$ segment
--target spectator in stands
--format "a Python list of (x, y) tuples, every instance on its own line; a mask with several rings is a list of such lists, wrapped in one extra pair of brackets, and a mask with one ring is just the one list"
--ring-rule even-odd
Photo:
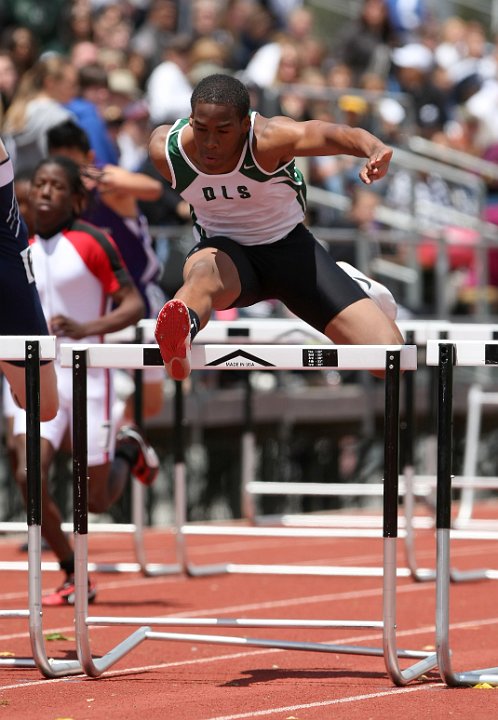
[(32, 67), (36, 61), (39, 55), (39, 49), (37, 39), (32, 31), (27, 27), (20, 26), (8, 28), (2, 32), (2, 44), (10, 53), (20, 78), (24, 72)]
[(116, 134), (116, 141), (119, 151), (119, 166), (131, 172), (138, 172), (147, 158), (148, 139), (151, 131), (150, 116), (147, 104), (144, 100), (136, 100), (138, 101), (128, 103), (123, 110), (121, 122)]
[(23, 27), (28, 29), (37, 40), (42, 50), (60, 51), (64, 50), (63, 36), (67, 25), (69, 5), (65, 0), (50, 0), (50, 2), (39, 0), (25, 0), (21, 3), (17, 0), (3, 0), (0, 6), (0, 28), (5, 29)]
[(68, 31), (66, 41), (66, 51), (70, 51), (76, 44), (83, 43), (91, 43), (93, 39), (93, 21), (91, 7), (90, 3), (84, 2), (74, 2), (70, 9), (68, 24)]
[(375, 72), (386, 77), (390, 68), (390, 50), (395, 41), (395, 36), (385, 0), (363, 0), (359, 16), (341, 31), (336, 56), (339, 61), (347, 65), (353, 73), (354, 79), (353, 84), (357, 87), (362, 75), (367, 72)]
[(16, 172), (31, 171), (46, 154), (47, 147), (46, 134), (49, 128), (73, 116), (66, 106), (74, 97), (76, 92), (76, 71), (66, 58), (56, 55), (48, 55), (38, 60), (33, 67), (24, 74), (5, 117), (4, 132), (13, 148), (13, 160)]
[(164, 53), (177, 31), (178, 12), (175, 0), (152, 0), (148, 8), (144, 22), (132, 36), (130, 44), (130, 49), (144, 57), (147, 62), (147, 69), (148, 73), (162, 61)]
[(72, 64), (78, 71), (83, 67), (94, 64), (99, 62), (99, 49), (93, 41), (84, 40), (82, 41), (78, 41), (72, 44), (69, 51), (69, 56)]
[(401, 45), (414, 41), (420, 37), (420, 33), (429, 17), (428, 9), (426, 0), (384, 0), (388, 8), (390, 20), (396, 34)]
[(91, 147), (95, 154), (95, 163), (100, 164), (118, 164), (119, 160), (118, 150), (109, 132), (102, 114), (102, 109), (109, 103), (109, 91), (106, 72), (100, 63), (96, 62), (91, 64), (86, 64), (78, 70), (78, 95), (65, 105), (73, 114), (77, 122), (83, 129), (88, 137)]
[(415, 115), (415, 131), (429, 138), (435, 133), (442, 130), (449, 118), (447, 99), (442, 93), (440, 88), (436, 88), (431, 76), (434, 64), (434, 59), (432, 51), (420, 42), (416, 42), (392, 49), (392, 59), (394, 74), (399, 90), (406, 93), (412, 99)]
[(127, 52), (131, 39), (133, 28), (129, 12), (129, 6), (124, 3), (113, 3), (103, 6), (94, 14), (93, 25), (93, 39), (100, 48), (106, 48), (124, 53)]
[[(244, 71), (244, 77), (246, 81), (253, 82), (262, 87), (263, 83), (260, 82), (258, 77), (248, 77), (247, 70), (249, 64), (258, 51), (268, 44), (272, 43), (273, 37), (275, 30), (275, 22), (268, 10), (263, 6), (259, 4), (254, 5), (244, 26), (240, 33), (235, 47), (232, 52), (232, 59), (231, 66), (237, 69), (237, 62), (240, 65), (240, 69)], [(272, 52), (270, 49), (270, 56)]]
[(192, 87), (188, 75), (191, 66), (190, 61), (190, 55), (192, 47), (192, 41), (189, 35), (178, 35), (168, 43), (163, 55), (163, 60), (152, 72), (147, 82), (146, 97), (149, 106), (151, 119), (153, 126), (166, 122), (170, 122), (180, 114), (188, 112)]
[(0, 49), (0, 128), (2, 124), (3, 115), (9, 106), (12, 100), (18, 80), (18, 74), (10, 53), (8, 51)]
[(223, 14), (223, 3), (218, 0), (193, 0), (191, 6), (190, 31), (194, 40), (202, 38), (210, 38), (222, 44), (227, 45), (230, 41), (230, 36), (222, 26)]
[(208, 37), (196, 39), (193, 43), (190, 55), (190, 68), (188, 73), (188, 77), (191, 84), (194, 85), (204, 77), (215, 72), (228, 72), (230, 69), (226, 67), (227, 54), (224, 44), (214, 38)]

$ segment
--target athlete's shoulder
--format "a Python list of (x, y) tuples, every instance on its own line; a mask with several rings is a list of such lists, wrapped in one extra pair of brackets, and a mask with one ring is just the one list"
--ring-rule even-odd
[(95, 275), (102, 278), (108, 275), (114, 275), (119, 279), (121, 284), (129, 284), (129, 277), (120, 252), (111, 235), (99, 228), (84, 220), (76, 219), (64, 234), (88, 267)]
[(103, 229), (98, 227), (87, 220), (77, 218), (72, 223), (66, 234), (70, 237), (76, 234), (87, 235), (89, 240), (101, 241), (102, 239), (106, 239), (110, 237)]
[(300, 124), (290, 118), (283, 116), (273, 116), (269, 118), (257, 114), (254, 123), (254, 137), (252, 146), (255, 157), (261, 166), (270, 172), (293, 159), (292, 147)]
[(168, 182), (172, 182), (171, 170), (168, 163), (166, 155), (167, 151), (167, 142), (170, 131), (175, 127), (176, 123), (173, 125), (161, 125), (154, 129), (149, 140), (148, 150), (150, 159), (155, 167)]
[(164, 155), (166, 141), (169, 133), (173, 126), (169, 124), (167, 125), (160, 125), (152, 131), (149, 142), (149, 153), (152, 159), (161, 155)]
[(70, 227), (64, 234), (71, 243), (78, 248), (79, 254), (84, 254), (87, 252), (100, 253), (102, 252), (109, 257), (119, 253), (115, 242), (111, 235), (101, 228), (94, 225), (90, 222), (78, 218), (74, 220)]

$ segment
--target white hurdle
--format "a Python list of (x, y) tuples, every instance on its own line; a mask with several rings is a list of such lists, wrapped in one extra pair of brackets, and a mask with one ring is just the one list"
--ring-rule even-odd
[[(381, 369), (386, 371), (385, 389), (386, 393), (384, 529), (383, 621), (300, 620), (140, 617), (88, 617), (87, 578), (88, 544), (86, 434), (87, 423), (86, 382), (87, 367), (143, 367), (162, 363), (158, 347), (145, 345), (128, 347), (100, 345), (82, 347), (66, 345), (61, 348), (61, 362), (73, 368), (73, 430), (75, 499), (74, 514), (76, 581), (75, 619), (78, 656), (86, 674), (98, 678), (120, 658), (146, 639), (225, 644), (363, 655), (383, 656), (389, 676), (396, 685), (404, 685), (436, 667), (435, 654), (416, 650), (398, 650), (396, 642), (396, 558), (398, 483), (398, 426), (400, 369), (413, 371), (416, 367), (416, 348), (405, 346), (361, 346), (311, 347), (240, 346), (234, 351), (228, 351), (226, 346), (193, 346), (192, 367), (198, 369), (314, 369), (333, 367), (340, 369)], [(370, 628), (383, 629), (383, 648), (226, 636), (152, 631), (151, 626), (172, 627), (208, 627), (339, 628)], [(121, 643), (100, 658), (93, 658), (88, 628), (97, 625), (127, 625), (140, 627)], [(399, 657), (417, 659), (414, 664), (402, 671), (399, 666)]]
[[(244, 425), (241, 438), (241, 487), (243, 516), (255, 525), (268, 525), (270, 520), (256, 515), (254, 497), (258, 495), (304, 495), (346, 497), (360, 496), (381, 498), (383, 493), (383, 483), (346, 483), (280, 482), (257, 481), (255, 477), (255, 433), (252, 420), (252, 394), (249, 373), (245, 373)], [(324, 344), (334, 347), (328, 338), (298, 318), (249, 319), (230, 321), (214, 320), (195, 337), (194, 346), (222, 342), (229, 346), (239, 343), (259, 344), (266, 342), (278, 345), (286, 342)], [(289, 530), (289, 534), (313, 537), (365, 537), (380, 538), (382, 518), (377, 515), (359, 516), (339, 516), (319, 515), (310, 519), (303, 515), (271, 517), (272, 523), (299, 529)], [(185, 464), (183, 442), (183, 401), (181, 385), (177, 383), (175, 397), (175, 509), (177, 529), (185, 525), (186, 509)], [(176, 567), (146, 563), (141, 512), (143, 501), (134, 486), (133, 518), (136, 529), (134, 542), (143, 572), (148, 575), (169, 574)], [(434, 570), (416, 567), (411, 551), (413, 532), (410, 527), (399, 531), (401, 536), (406, 536), (406, 552), (410, 567), (398, 569), (398, 575), (405, 576), (411, 574), (419, 581), (434, 579)], [(382, 567), (322, 567), (300, 568), (303, 574), (322, 574), (378, 576), (382, 574)], [(187, 561), (182, 531), (177, 536), (178, 557), (182, 558), (186, 571), (196, 575), (200, 570)], [(142, 319), (138, 326), (145, 342), (154, 342), (155, 321)], [(205, 568), (201, 572), (238, 572), (242, 569), (230, 562)], [(432, 487), (425, 481), (408, 484), (408, 494), (427, 494)], [(237, 531), (246, 535), (283, 535), (278, 529), (245, 529)], [(432, 527), (433, 523), (430, 518), (411, 518), (410, 523), (415, 527)], [(121, 332), (113, 337), (120, 341), (133, 341), (133, 335), (130, 328), (124, 337)], [(418, 333), (423, 332), (424, 342), (428, 324), (414, 322)], [(204, 528), (187, 528), (186, 533), (206, 533)], [(405, 478), (400, 480), (399, 493), (405, 495)], [(261, 568), (245, 567), (244, 572), (262, 572)], [(407, 384), (413, 378), (413, 373), (407, 373), (404, 378)], [(281, 567), (279, 572), (286, 573), (289, 568)], [(112, 342), (112, 335), (107, 339)], [(439, 323), (446, 328), (447, 324)]]
[(11, 361), (24, 360), (26, 372), (27, 472), (27, 524), (24, 528), (28, 533), (28, 610), (5, 610), (0, 613), (1, 619), (28, 617), (30, 641), (33, 654), (33, 658), (5, 657), (0, 658), (0, 667), (36, 667), (47, 677), (57, 677), (81, 673), (82, 669), (78, 661), (48, 659), (43, 634), (41, 592), (41, 520), (42, 516), (41, 495), (40, 434), (40, 360), (55, 360), (56, 347), (55, 336), (33, 337), (11, 336), (0, 336), (0, 356), (2, 360)]
[[(252, 395), (251, 383), (247, 381), (245, 386), (244, 413), (244, 424), (241, 440), (241, 496), (242, 516), (255, 525), (278, 523), (284, 525), (317, 525), (329, 527), (339, 527), (380, 528), (383, 520), (377, 516), (346, 517), (321, 516), (310, 518), (297, 514), (266, 518), (256, 514), (254, 497), (265, 495), (329, 496), (348, 497), (358, 496), (381, 497), (383, 493), (383, 483), (350, 483), (276, 482), (259, 481), (255, 479), (255, 434), (253, 426)], [(193, 344), (212, 344), (223, 343), (230, 345), (239, 343), (250, 344), (287, 344), (334, 345), (327, 337), (308, 324), (298, 318), (249, 318), (227, 321), (213, 319), (196, 337)], [(138, 325), (144, 329), (144, 342), (155, 342), (153, 333), (155, 322), (143, 319)], [(417, 494), (427, 494), (427, 481), (416, 486)], [(413, 325), (426, 333), (427, 323), (414, 321)], [(404, 494), (403, 478), (400, 483), (400, 494)], [(427, 523), (420, 519), (421, 527), (427, 527)], [(439, 323), (445, 329), (448, 323)], [(413, 377), (410, 372), (406, 377)]]
[(436, 588), (436, 642), (439, 670), (445, 682), (450, 686), (466, 686), (484, 682), (498, 687), (498, 667), (487, 668), (457, 672), (453, 668), (449, 637), (450, 609), (450, 541), (453, 536), (451, 529), (452, 480), (451, 475), (452, 458), (453, 386), (454, 366), (480, 367), (498, 365), (498, 342), (468, 341), (445, 342), (430, 341), (427, 346), (427, 365), (438, 367), (438, 456), (437, 479), (437, 565)]
[[(457, 323), (446, 321), (418, 320), (409, 320), (398, 323), (408, 343), (415, 342), (419, 348), (426, 348), (428, 344), (439, 340), (458, 341), (486, 341), (498, 338), (498, 324), (476, 323)], [(408, 566), (417, 581), (435, 580), (436, 572), (418, 568), (416, 557), (414, 531), (414, 495), (421, 495), (419, 488), (425, 487), (427, 492), (436, 488), (436, 476), (415, 474), (413, 451), (413, 435), (409, 432), (405, 442), (407, 461), (403, 470), (403, 478), (405, 482), (404, 506), (406, 522), (405, 548)], [(452, 487), (462, 489), (462, 497), (459, 513), (465, 508), (471, 513), (475, 488), (498, 488), (498, 479), (477, 476), (468, 472), (468, 466), (464, 464), (463, 475), (453, 477)], [(488, 524), (480, 528), (471, 528), (469, 524), (459, 524), (457, 519), (452, 527), (460, 528), (460, 532), (453, 531), (453, 539), (469, 539), (498, 538), (498, 533), (493, 533)], [(478, 569), (466, 571), (450, 568), (450, 580), (456, 583), (495, 578), (495, 571), (490, 569)], [(413, 426), (415, 418), (409, 419), (414, 413), (414, 387), (415, 377), (411, 374), (405, 375), (406, 387), (407, 424)], [(436, 456), (436, 436), (434, 436), (434, 456)], [(469, 414), (468, 427), (473, 419)]]
[[(241, 488), (243, 517), (258, 525), (260, 519), (256, 516), (253, 499), (255, 495), (267, 494), (280, 495), (364, 496), (382, 497), (383, 483), (333, 483), (259, 482), (255, 480), (256, 439), (252, 418), (252, 395), (249, 373), (245, 373), (244, 424), (241, 435)], [(222, 343), (228, 347), (238, 343), (257, 344), (307, 343), (333, 346), (328, 338), (298, 318), (283, 318), (253, 319), (249, 318), (230, 321), (214, 320), (196, 336), (193, 346)], [(183, 397), (181, 384), (176, 384), (175, 393), (174, 431), (175, 465), (174, 473), (176, 525), (181, 528), (185, 524), (187, 496), (185, 485), (185, 453), (183, 445)], [(134, 482), (132, 501), (135, 552), (142, 572), (150, 577), (182, 571), (182, 566), (147, 562), (143, 534), (144, 487)], [(321, 534), (327, 537), (367, 537), (380, 538), (382, 519), (377, 516), (357, 518), (352, 514), (346, 527), (339, 519), (337, 531), (296, 529), (295, 535), (300, 534), (317, 537)], [(155, 343), (154, 333), (155, 321), (146, 319), (138, 323), (137, 330), (144, 343)], [(132, 327), (106, 337), (106, 342), (138, 342)], [(180, 532), (177, 536), (177, 554), (185, 562), (185, 546)], [(357, 572), (369, 576), (382, 574), (382, 567), (374, 568), (358, 568)], [(315, 568), (315, 572), (349, 574), (351, 569), (320, 569)], [(256, 529), (245, 529), (246, 534), (263, 534), (267, 536), (278, 531), (269, 529), (265, 531)], [(324, 524), (328, 527), (334, 527), (333, 519), (328, 517)], [(401, 567), (398, 572), (404, 576), (409, 572)], [(401, 482), (400, 493), (404, 494), (404, 486)], [(218, 567), (222, 572), (227, 565)], [(135, 368), (135, 373), (141, 373), (140, 369)], [(187, 562), (186, 568), (194, 569)]]

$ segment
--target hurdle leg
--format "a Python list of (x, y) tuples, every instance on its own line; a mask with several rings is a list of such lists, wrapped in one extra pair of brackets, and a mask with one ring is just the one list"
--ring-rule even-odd
[[(82, 672), (78, 661), (48, 660), (43, 635), (41, 603), (41, 478), (40, 443), (40, 338), (36, 340), (24, 340), (24, 353), (8, 359), (25, 359), (26, 390), (27, 488), (28, 564), (28, 610), (0, 612), (0, 617), (27, 617), (29, 622), (29, 632), (33, 658), (1, 658), (0, 667), (36, 667), (47, 677), (58, 677)], [(53, 359), (55, 355), (55, 338), (45, 338), (52, 341), (52, 351), (43, 355), (48, 359)], [(22, 338), (16, 337), (9, 339), (21, 342)], [(7, 342), (5, 336), (2, 341)]]
[[(150, 563), (147, 559), (144, 540), (146, 489), (140, 482), (132, 477), (131, 498), (131, 506), (133, 530), (133, 545), (137, 562), (140, 570), (145, 577), (180, 573), (181, 568), (179, 564), (168, 565), (160, 563)], [(143, 369), (137, 367), (134, 372), (135, 386), (134, 409), (134, 422), (139, 428), (143, 428)], [(142, 343), (144, 338), (144, 326), (138, 325), (135, 330), (135, 343)]]
[(92, 655), (86, 622), (88, 611), (88, 477), (87, 454), (87, 367), (85, 349), (73, 351), (73, 475), (74, 487), (73, 491), (74, 515), (73, 519), (75, 559), (75, 624), (77, 651), (80, 667), (90, 676), (97, 677), (145, 639), (145, 628), (139, 629), (100, 658), (94, 659)]
[(396, 642), (396, 552), (398, 529), (399, 460), (399, 398), (400, 358), (399, 353), (387, 352), (386, 357), (384, 448), (384, 484), (383, 517), (384, 558), (383, 565), (383, 636), (384, 658), (388, 674), (396, 685), (404, 685), (438, 665), (436, 653), (430, 654), (407, 669), (401, 670), (399, 666)]
[[(37, 343), (27, 344), (25, 352), (26, 362), (30, 364), (31, 372), (35, 375), (38, 371), (38, 386), (36, 386), (36, 377), (34, 377), (35, 383), (33, 383), (33, 378), (28, 379), (28, 369), (26, 366), (26, 390), (27, 402), (31, 405), (35, 406), (28, 409), (36, 414), (36, 395), (33, 399), (33, 394), (39, 386), (39, 376), (38, 347)], [(0, 658), (0, 667), (16, 668), (19, 667), (26, 668), (37, 667), (33, 657), (15, 657), (4, 657)], [(4, 610), (0, 611), (0, 619), (21, 618), (31, 619), (31, 609), (20, 609), (18, 610)], [(30, 491), (30, 485), (29, 480), (33, 480), (32, 474), (33, 467), (32, 456), (28, 453), (28, 494)], [(39, 405), (38, 408), (38, 417), (35, 417), (35, 437), (31, 440), (36, 441), (36, 435), (39, 439)], [(28, 354), (30, 357), (29, 362), (28, 360)], [(32, 568), (32, 573), (34, 572), (34, 568)], [(38, 418), (38, 426), (36, 424)]]
[[(407, 430), (405, 440), (405, 450), (407, 463), (404, 469), (405, 488), (404, 505), (406, 524), (405, 551), (408, 566), (412, 573), (414, 579), (419, 582), (436, 580), (436, 570), (419, 568), (416, 558), (414, 524), (415, 504), (414, 490), (415, 472), (413, 459), (414, 455), (412, 426), (413, 428), (414, 414), (413, 410), (414, 398), (413, 387), (414, 381), (413, 374), (409, 373), (405, 377), (406, 401), (406, 420)], [(494, 579), (494, 571), (487, 569), (481, 569), (466, 571), (461, 571), (455, 568), (450, 568), (450, 580), (455, 583), (470, 582), (482, 579)], [(471, 513), (473, 497), (471, 489), (469, 499)], [(471, 424), (469, 415), (469, 422), (467, 426), (467, 436), (469, 436), (469, 428)], [(476, 442), (479, 432), (477, 428)], [(467, 492), (464, 488), (463, 493)]]
[(26, 413), (27, 459), (27, 508), (28, 530), (28, 564), (29, 628), (32, 651), (35, 663), (45, 677), (57, 677), (81, 673), (81, 665), (76, 661), (71, 661), (48, 659), (43, 636), (41, 593), (41, 527), (42, 513), (41, 490), (40, 433), (40, 393), (39, 348), (33, 344), (32, 348), (27, 347), (26, 358)]
[(256, 520), (256, 513), (254, 497), (250, 490), (250, 484), (255, 478), (255, 462), (256, 448), (255, 435), (253, 423), (253, 390), (249, 372), (246, 372), (244, 378), (244, 427), (241, 442), (241, 509), (242, 517), (248, 520), (251, 524), (255, 524)]
[(440, 673), (448, 686), (463, 686), (486, 682), (493, 685), (498, 685), (498, 667), (462, 672), (454, 672), (452, 665), (449, 637), (450, 597), (449, 585), (450, 579), (450, 537), (451, 515), (451, 469), (453, 445), (453, 435), (452, 431), (453, 415), (452, 395), (453, 391), (453, 366), (455, 362), (455, 349), (453, 344), (441, 344), (439, 348), (438, 427), (437, 507), (437, 565), (436, 588), (436, 648)]

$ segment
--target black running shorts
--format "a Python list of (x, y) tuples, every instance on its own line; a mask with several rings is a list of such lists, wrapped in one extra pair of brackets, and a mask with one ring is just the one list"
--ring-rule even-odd
[(336, 265), (335, 261), (304, 225), (298, 224), (287, 236), (273, 243), (247, 246), (236, 242), (227, 237), (218, 236), (200, 241), (190, 252), (188, 257), (201, 249), (210, 247), (217, 248), (229, 256), (237, 268), (242, 288), (240, 295), (232, 307), (246, 307), (263, 300), (275, 299), (280, 301), (293, 313), (321, 332), (338, 313), (353, 303), (367, 296), (355, 281)]

